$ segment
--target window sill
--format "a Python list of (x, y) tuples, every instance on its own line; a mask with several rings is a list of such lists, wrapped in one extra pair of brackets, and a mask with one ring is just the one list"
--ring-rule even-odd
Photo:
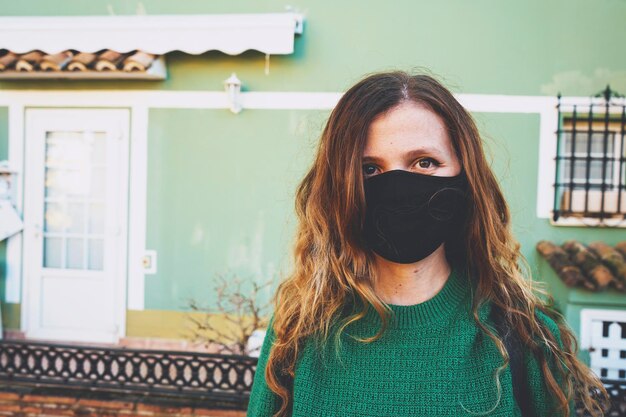
[(552, 226), (586, 227), (591, 227), (626, 228), (626, 219), (622, 218), (606, 218), (601, 220), (597, 218), (575, 217), (562, 217), (555, 221), (551, 218), (549, 220)]

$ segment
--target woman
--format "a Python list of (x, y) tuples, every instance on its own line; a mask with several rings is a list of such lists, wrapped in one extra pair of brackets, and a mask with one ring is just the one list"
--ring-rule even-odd
[[(608, 396), (599, 379), (576, 357), (576, 338), (552, 306), (553, 300), (544, 290), (537, 290), (520, 267), (519, 244), (511, 237), (509, 209), (483, 153), (480, 136), (470, 115), (444, 86), (431, 77), (396, 71), (369, 75), (347, 91), (335, 107), (324, 129), (314, 163), (297, 189), (296, 206), (299, 223), (294, 249), (295, 269), (289, 278), (280, 284), (274, 300), (275, 306), (259, 358), (247, 416), (507, 416), (574, 416), (574, 395), (593, 416), (600, 416)], [(522, 372), (512, 378), (509, 351), (495, 325), (499, 319), (517, 340), (522, 354)]]

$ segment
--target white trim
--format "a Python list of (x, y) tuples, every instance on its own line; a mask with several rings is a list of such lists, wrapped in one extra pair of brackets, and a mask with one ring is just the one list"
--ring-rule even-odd
[[(96, 91), (82, 90), (78, 91), (56, 90), (35, 91), (31, 90), (0, 90), (0, 106), (8, 106), (12, 104), (20, 104), (24, 106), (58, 107), (79, 106), (115, 107), (124, 106), (143, 106), (149, 108), (221, 109), (229, 109), (228, 93), (219, 91), (162, 91), (118, 90)], [(243, 108), (252, 109), (318, 109), (325, 110), (333, 108), (343, 93), (293, 92), (241, 92), (240, 97)], [(494, 110), (499, 106), (493, 106)]]
[(544, 108), (540, 114), (539, 148), (538, 153), (537, 198), (536, 214), (538, 218), (551, 218), (552, 214), (554, 197), (554, 189), (553, 185), (556, 172), (555, 159), (557, 149), (556, 132), (558, 125), (558, 110), (556, 107), (556, 99)]
[[(606, 104), (604, 97), (567, 97), (562, 97), (560, 101), (561, 107), (576, 106), (578, 110), (583, 109), (588, 111), (588, 105), (592, 104), (595, 106), (599, 106), (604, 107)], [(609, 106), (615, 105), (620, 106), (626, 104), (626, 98), (612, 97), (610, 101)], [(586, 105), (580, 103), (584, 102), (589, 103)]]
[(245, 92), (241, 93), (241, 103), (243, 108), (258, 109), (274, 109), (325, 110), (333, 109), (343, 94), (343, 93), (292, 92), (284, 93)]
[(119, 52), (138, 50), (153, 54), (162, 54), (177, 50), (192, 54), (200, 54), (210, 50), (218, 50), (231, 55), (239, 54), (249, 49), (257, 50), (267, 54), (291, 54), (294, 50), (294, 35), (302, 32), (304, 15), (291, 12), (281, 13), (182, 15), (75, 16), (0, 16), (0, 37), (4, 48), (20, 54), (38, 49), (51, 54), (71, 49), (87, 52), (95, 52), (102, 49), (109, 49)]
[(148, 107), (141, 105), (134, 105), (131, 110), (130, 156), (129, 213), (128, 219), (129, 223), (129, 248), (127, 277), (128, 275), (128, 299), (127, 308), (134, 310), (143, 310), (145, 301), (145, 274), (141, 262), (146, 246), (147, 183), (148, 123)]
[(571, 217), (569, 218), (559, 218), (555, 223), (550, 217), (550, 224), (554, 226), (561, 226), (584, 227), (618, 227), (622, 228), (626, 227), (626, 220), (618, 218), (610, 218), (602, 220), (594, 218), (581, 218)]
[(454, 94), (458, 101), (468, 110), (474, 112), (503, 113), (537, 113), (541, 114), (548, 109), (555, 107), (557, 103), (557, 99), (550, 96), (529, 96), (473, 94)]
[[(8, 108), (8, 156), (9, 166), (13, 167), (18, 171), (13, 177), (15, 182), (12, 186), (12, 202), (21, 218), (23, 213), (24, 147), (24, 107), (20, 104), (10, 104)], [(18, 233), (8, 238), (6, 252), (6, 292), (5, 294), (6, 302), (13, 303), (19, 303), (21, 298), (20, 293), (22, 285), (22, 233)]]
[(626, 322), (626, 310), (597, 309), (585, 308), (580, 311), (580, 349), (589, 349), (591, 346), (591, 341), (592, 333), (591, 324), (593, 320), (605, 320)]
[[(229, 108), (228, 98), (226, 92), (220, 91), (157, 91), (135, 90), (81, 90), (77, 91), (65, 90), (8, 90), (0, 90), (0, 106), (7, 106), (11, 104), (19, 104), (31, 106), (122, 106), (143, 105), (149, 108), (195, 108), (202, 109)], [(556, 111), (556, 99), (549, 96), (538, 96), (474, 94), (455, 94), (455, 98), (471, 112), (506, 113), (534, 113), (542, 115), (552, 110)], [(244, 108), (255, 109), (332, 109), (344, 92), (240, 92)]]

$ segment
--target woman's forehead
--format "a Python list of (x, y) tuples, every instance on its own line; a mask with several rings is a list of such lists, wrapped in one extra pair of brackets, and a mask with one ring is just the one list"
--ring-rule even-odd
[(369, 127), (363, 156), (373, 156), (395, 150), (402, 152), (417, 150), (445, 154), (453, 152), (452, 144), (446, 127), (441, 117), (425, 106), (412, 102), (404, 102), (373, 120)]

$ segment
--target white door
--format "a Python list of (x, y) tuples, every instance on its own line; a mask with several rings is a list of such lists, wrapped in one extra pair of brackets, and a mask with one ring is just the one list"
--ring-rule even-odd
[(25, 112), (24, 265), (24, 286), (23, 301), (26, 337), (47, 340), (116, 343), (125, 332), (126, 288), (129, 138), (129, 109), (54, 109), (32, 108)]

